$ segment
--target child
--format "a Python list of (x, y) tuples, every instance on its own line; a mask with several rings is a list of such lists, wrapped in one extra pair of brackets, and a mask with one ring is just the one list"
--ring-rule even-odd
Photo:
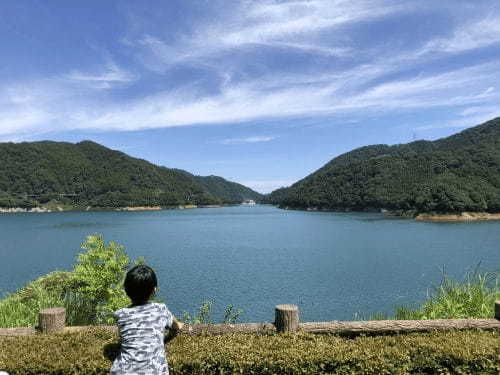
[(157, 285), (156, 275), (152, 269), (145, 265), (137, 265), (127, 272), (124, 284), (125, 290), (132, 302), (131, 306), (117, 310), (114, 314), (118, 326), (121, 343), (120, 352), (114, 361), (111, 370), (111, 375), (122, 375), (127, 374), (168, 375), (168, 364), (165, 356), (164, 339), (164, 328), (171, 328), (176, 333), (182, 328), (183, 324), (177, 320), (164, 304), (148, 302), (154, 295)]

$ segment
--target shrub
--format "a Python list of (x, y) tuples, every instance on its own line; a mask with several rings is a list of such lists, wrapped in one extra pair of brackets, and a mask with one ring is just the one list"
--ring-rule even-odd
[(50, 307), (63, 306), (67, 310), (67, 325), (108, 324), (113, 324), (112, 312), (119, 308), (127, 306), (130, 302), (123, 288), (123, 280), (130, 261), (122, 246), (112, 242), (106, 245), (101, 235), (88, 236), (81, 248), (86, 251), (79, 254), (77, 261), (72, 272), (57, 271), (41, 277), (0, 301), (0, 327), (36, 326), (39, 309)]
[(114, 323), (112, 315), (113, 311), (123, 307), (127, 306), (130, 302), (123, 288), (123, 283), (126, 271), (131, 261), (124, 251), (123, 246), (111, 241), (107, 247), (101, 235), (87, 236), (86, 241), (82, 244), (82, 248), (87, 251), (79, 254), (76, 264), (72, 273), (72, 277), (75, 284), (72, 294), (68, 296), (67, 301), (75, 303), (80, 308), (91, 309), (87, 313), (93, 318), (91, 323), (102, 324), (110, 324)]
[[(374, 337), (359, 337), (355, 339), (345, 339), (334, 336), (306, 334), (269, 335), (233, 334), (217, 336), (194, 336), (180, 335), (167, 347), (171, 375), (199, 374), (401, 374), (498, 374), (500, 367), (500, 333), (470, 330)], [(108, 374), (112, 361), (106, 356), (116, 348), (117, 335), (98, 327), (80, 332), (51, 335), (0, 337), (0, 369), (14, 375), (47, 374)]]

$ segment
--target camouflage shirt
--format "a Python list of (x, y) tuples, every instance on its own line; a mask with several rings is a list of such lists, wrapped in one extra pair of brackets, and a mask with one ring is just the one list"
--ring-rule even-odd
[(165, 327), (171, 327), (173, 320), (173, 315), (164, 304), (156, 303), (148, 303), (146, 304), (117, 310), (114, 314), (118, 327), (121, 343), (120, 353), (114, 361), (111, 370), (111, 375), (123, 375), (127, 374), (142, 375), (150, 375), (155, 374), (168, 375), (168, 366), (165, 354), (164, 339), (164, 331)]

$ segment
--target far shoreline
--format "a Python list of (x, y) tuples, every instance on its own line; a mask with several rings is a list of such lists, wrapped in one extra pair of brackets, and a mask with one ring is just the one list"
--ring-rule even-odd
[(46, 213), (69, 212), (140, 212), (151, 211), (174, 210), (179, 210), (201, 208), (218, 208), (234, 206), (238, 206), (240, 204), (228, 204), (206, 205), (200, 205), (188, 204), (190, 205), (166, 206), (134, 206), (116, 207), (112, 208), (108, 207), (94, 207), (90, 206), (84, 207), (67, 207), (60, 206), (50, 207), (35, 207), (31, 208), (15, 207), (7, 208), (9, 207), (0, 207), (0, 214), (31, 213)]
[(411, 219), (422, 222), (440, 222), (444, 223), (457, 222), (497, 221), (500, 221), (500, 213), (478, 212), (471, 212), (467, 211), (458, 213), (438, 213), (434, 212), (422, 213), (418, 213), (414, 211), (393, 211), (385, 209), (367, 208), (363, 210), (349, 209), (328, 209), (316, 207), (297, 208), (288, 206), (284, 207), (275, 206), (285, 210), (292, 210), (314, 212), (325, 212), (348, 213), (381, 213), (390, 218), (401, 219)]
[(447, 214), (432, 214), (426, 213), (418, 214), (415, 218), (416, 221), (431, 222), (465, 222), (488, 221), (496, 221), (500, 220), (500, 213), (476, 212), (461, 212), (463, 213)]
[[(363, 210), (345, 209), (327, 209), (315, 207), (300, 208), (286, 207), (280, 207), (276, 205), (268, 204), (258, 204), (261, 205), (270, 205), (281, 209), (314, 212), (358, 213), (383, 213), (387, 218), (402, 219), (411, 219), (422, 222), (442, 223), (465, 222), (492, 221), (500, 221), (500, 213), (476, 212), (446, 213), (438, 213), (434, 212), (426, 213), (417, 213), (413, 211), (394, 211), (383, 209), (368, 208)], [(90, 206), (84, 207), (56, 206), (47, 207), (41, 206), (31, 208), (15, 207), (10, 208), (6, 207), (0, 207), (0, 214), (31, 213), (83, 212), (142, 212), (172, 210), (180, 210), (202, 208), (218, 208), (235, 206), (239, 206), (244, 204), (227, 204), (203, 205), (187, 204), (189, 205), (165, 206), (134, 206), (116, 207), (112, 208), (108, 207), (94, 207)]]

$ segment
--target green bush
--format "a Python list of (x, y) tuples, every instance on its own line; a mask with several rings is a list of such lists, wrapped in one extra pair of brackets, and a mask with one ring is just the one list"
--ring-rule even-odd
[(100, 235), (88, 236), (82, 247), (85, 252), (80, 253), (74, 268), (71, 272), (56, 271), (41, 277), (0, 301), (0, 327), (9, 327), (32, 326), (36, 325), (39, 310), (49, 307), (63, 306), (67, 310), (67, 325), (108, 324), (113, 324), (112, 311), (127, 306), (130, 302), (123, 288), (123, 282), (126, 270), (131, 262), (121, 246), (111, 241), (107, 246)]
[(115, 310), (127, 306), (130, 302), (123, 288), (123, 282), (127, 269), (130, 264), (130, 260), (124, 251), (123, 246), (112, 241), (106, 246), (102, 236), (99, 235), (87, 236), (86, 241), (82, 244), (82, 248), (86, 251), (79, 254), (77, 262), (72, 273), (73, 280), (75, 284), (73, 295), (67, 301), (77, 301), (77, 306), (81, 300), (91, 307), (90, 315), (94, 323), (99, 324), (113, 324), (114, 322), (112, 314)]
[[(295, 335), (268, 335), (232, 334), (217, 336), (194, 336), (180, 335), (167, 347), (171, 375), (199, 374), (401, 374), (498, 374), (500, 370), (500, 333), (496, 330), (491, 332), (470, 330), (374, 337), (359, 337), (355, 339), (345, 339), (333, 336), (300, 333)], [(8, 372), (12, 375), (53, 374), (108, 374), (112, 361), (106, 357), (116, 349), (117, 335), (101, 328), (93, 328), (82, 332), (51, 335), (0, 337), (0, 369)]]

